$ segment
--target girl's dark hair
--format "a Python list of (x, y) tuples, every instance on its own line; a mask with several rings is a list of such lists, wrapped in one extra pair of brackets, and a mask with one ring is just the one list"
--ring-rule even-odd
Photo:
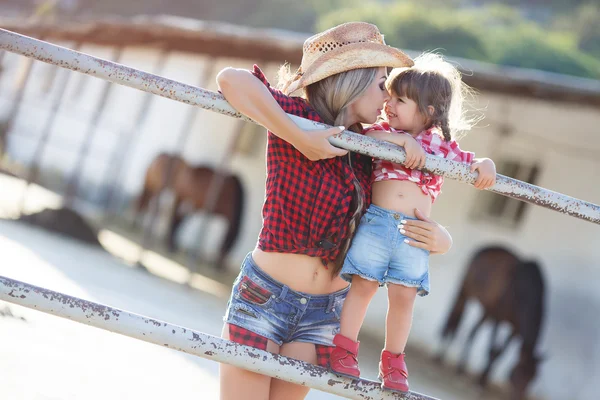
[[(448, 141), (457, 137), (459, 132), (466, 132), (482, 118), (469, 117), (464, 110), (464, 104), (466, 100), (474, 95), (474, 91), (462, 81), (460, 73), (457, 68), (446, 61), (440, 55), (432, 53), (424, 53), (415, 59), (414, 67), (393, 69), (386, 82), (386, 87), (392, 95), (407, 97), (416, 103), (419, 111), (427, 120), (427, 129), (433, 126), (441, 128), (444, 140)], [(433, 113), (428, 107), (433, 106)]]

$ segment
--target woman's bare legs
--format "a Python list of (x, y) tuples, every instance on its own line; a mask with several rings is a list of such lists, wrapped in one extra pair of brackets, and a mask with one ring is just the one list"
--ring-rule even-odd
[(407, 287), (402, 285), (392, 284), (388, 284), (388, 311), (386, 321), (386, 329), (385, 350), (395, 354), (403, 353), (405, 349), (411, 328), (414, 302), (416, 297), (417, 289), (413, 287)]
[(353, 275), (352, 284), (346, 298), (342, 309), (341, 318), (340, 334), (354, 341), (357, 341), (359, 332), (364, 320), (368, 306), (372, 298), (375, 294), (379, 286), (378, 281), (370, 281), (362, 278), (357, 275)]
[[(252, 372), (226, 364), (220, 364), (220, 400), (239, 400), (243, 399), (254, 400), (269, 400), (272, 379), (268, 376), (263, 375)], [(267, 351), (278, 354), (280, 350), (279, 346), (275, 343), (269, 340), (267, 346)], [(229, 340), (229, 324), (224, 324), (222, 334), (222, 338)]]
[[(305, 398), (311, 388), (308, 387), (294, 384), (277, 379), (271, 379), (271, 390), (269, 400), (301, 400)], [(315, 346), (314, 344), (301, 342), (292, 342), (290, 343), (286, 343), (281, 346), (279, 354), (304, 361), (313, 364), (317, 365), (317, 358)]]

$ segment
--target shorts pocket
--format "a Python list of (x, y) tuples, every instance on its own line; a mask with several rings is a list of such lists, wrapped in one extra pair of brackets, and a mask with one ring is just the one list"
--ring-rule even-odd
[(240, 282), (238, 286), (238, 293), (240, 298), (252, 304), (256, 305), (265, 306), (272, 300), (273, 296), (272, 292), (256, 283), (247, 276), (244, 276)]
[(368, 210), (362, 217), (360, 222), (364, 224), (370, 224), (374, 222), (374, 221), (378, 216), (378, 215), (374, 213), (370, 213)]
[(333, 312), (337, 322), (339, 322), (341, 318), (342, 309), (344, 304), (345, 298), (344, 296), (344, 298), (340, 298), (336, 300), (333, 308)]

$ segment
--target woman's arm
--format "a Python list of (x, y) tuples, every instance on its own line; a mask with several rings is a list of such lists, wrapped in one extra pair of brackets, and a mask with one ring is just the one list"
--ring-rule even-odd
[(306, 131), (299, 128), (287, 115), (279, 105), (265, 85), (248, 70), (230, 68), (226, 68), (217, 75), (217, 82), (220, 90), (227, 100), (235, 109), (259, 123), (277, 136), (290, 143), (310, 160), (316, 160), (346, 155), (348, 150), (336, 148), (329, 143), (327, 137), (341, 132), (343, 127), (336, 127), (324, 130)]
[(430, 254), (443, 254), (450, 250), (452, 243), (452, 238), (448, 231), (441, 225), (426, 216), (419, 210), (415, 208), (415, 216), (420, 220), (408, 220), (403, 224), (404, 234), (414, 240), (409, 240), (408, 244), (412, 246), (422, 248), (430, 251)]

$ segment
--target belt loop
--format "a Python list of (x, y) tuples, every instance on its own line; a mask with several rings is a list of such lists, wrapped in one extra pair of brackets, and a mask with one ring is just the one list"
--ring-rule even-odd
[(281, 291), (279, 297), (280, 300), (284, 300), (287, 295), (288, 291), (288, 287), (287, 285), (283, 285), (281, 289)]
[(335, 305), (335, 294), (330, 294), (329, 297), (327, 307), (326, 309), (328, 314), (332, 312)]

